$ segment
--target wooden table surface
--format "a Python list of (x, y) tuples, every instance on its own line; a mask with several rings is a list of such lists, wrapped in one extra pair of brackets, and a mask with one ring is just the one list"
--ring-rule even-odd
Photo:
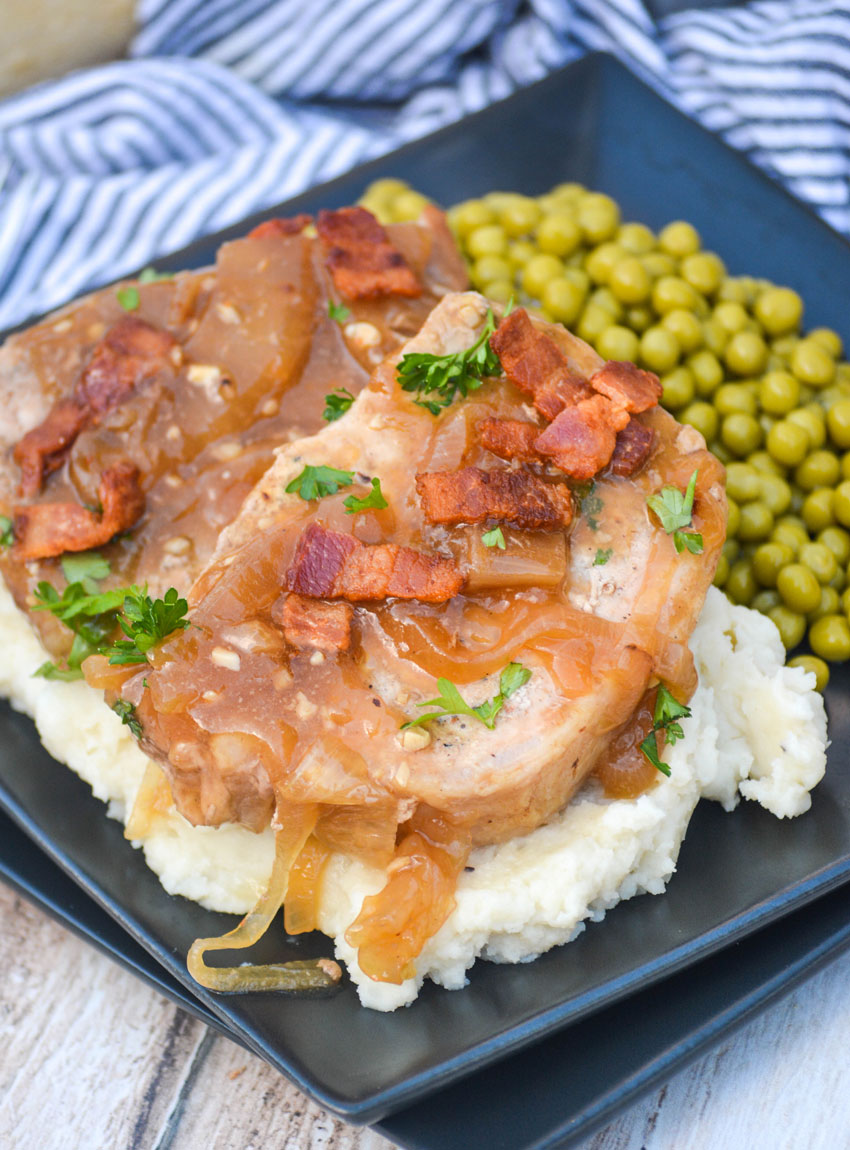
[[(5, 1150), (219, 1150), (390, 1150), (392, 1144), (372, 1130), (351, 1127), (324, 1112), (261, 1060), (206, 1027), (0, 885), (0, 1096), (0, 1146)], [(850, 953), (844, 954), (708, 1054), (631, 1108), (619, 1120), (577, 1146), (578, 1150), (842, 1150), (850, 1149)], [(464, 1148), (463, 1132), (458, 1130), (457, 1150)]]

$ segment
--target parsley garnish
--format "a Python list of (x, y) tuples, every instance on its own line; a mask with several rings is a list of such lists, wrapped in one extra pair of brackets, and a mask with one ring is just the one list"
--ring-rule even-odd
[(371, 492), (363, 498), (358, 498), (352, 495), (345, 499), (344, 504), (347, 514), (352, 514), (369, 509), (384, 509), (389, 505), (381, 490), (380, 478), (371, 478)]
[(141, 738), (142, 734), (142, 725), (136, 715), (136, 710), (134, 705), (125, 700), (118, 700), (112, 704), (111, 709), (120, 717), (123, 724), (128, 726), (132, 734), (137, 740)]
[(580, 511), (584, 515), (591, 530), (595, 532), (599, 528), (599, 523), (596, 517), (602, 510), (604, 506), (603, 500), (599, 496), (595, 494), (595, 484), (592, 480), (584, 493), (580, 495)]
[(397, 368), (397, 379), (403, 390), (417, 393), (414, 402), (430, 411), (435, 416), (452, 403), (458, 395), (464, 397), (481, 386), (484, 377), (502, 375), (501, 363), (488, 342), (497, 327), (492, 311), (488, 308), (484, 329), (476, 341), (468, 348), (457, 353), (440, 356), (429, 353), (409, 353), (403, 356)]
[(696, 555), (703, 553), (703, 539), (701, 533), (683, 530), (691, 524), (694, 497), (698, 473), (695, 469), (684, 494), (676, 488), (671, 486), (664, 487), (660, 493), (647, 498), (647, 504), (658, 518), (664, 531), (673, 535), (673, 541), (678, 554), (685, 549)]
[(127, 311), (132, 311), (138, 309), (140, 302), (140, 296), (137, 287), (131, 285), (119, 288), (116, 292), (116, 296), (119, 303), (122, 308)]
[(351, 315), (350, 310), (345, 305), (335, 303), (332, 299), (328, 299), (328, 316), (333, 320), (340, 324), (344, 323)]
[(497, 547), (502, 550), (506, 550), (506, 543), (501, 526), (498, 526), (493, 529), (482, 534), (482, 542), (487, 548)]
[(335, 421), (348, 411), (354, 401), (354, 396), (346, 388), (339, 388), (335, 391), (324, 396), (326, 405), (323, 415), (324, 421), (329, 422)]
[(4, 515), (0, 515), (0, 546), (7, 547), (11, 547), (14, 543), (15, 539), (14, 534), (14, 528), (12, 519)]
[(62, 570), (68, 584), (81, 583), (86, 592), (93, 595), (98, 592), (97, 582), (107, 577), (110, 573), (110, 562), (97, 552), (68, 553), (62, 557), (61, 564)]
[(601, 566), (607, 564), (613, 553), (612, 547), (607, 549), (597, 549), (595, 557), (593, 562), (593, 566)]
[(673, 744), (685, 735), (678, 720), (692, 715), (689, 707), (679, 703), (664, 685), (659, 685), (655, 706), (653, 726), (651, 732), (640, 744), (640, 748), (645, 756), (660, 772), (669, 777), (671, 773), (670, 767), (660, 759), (657, 740), (657, 731), (663, 731), (665, 743)]
[(322, 465), (317, 466), (307, 465), (304, 469), (285, 489), (287, 493), (296, 493), (306, 501), (310, 501), (334, 494), (342, 487), (350, 486), (354, 478), (354, 473)]
[(127, 639), (117, 641), (102, 652), (110, 655), (109, 664), (123, 664), (144, 663), (149, 650), (175, 631), (184, 629), (190, 625), (185, 617), (188, 610), (187, 601), (179, 596), (175, 588), (168, 589), (162, 599), (150, 599), (145, 590), (134, 586), (126, 590), (123, 602), (123, 613), (118, 616), (118, 622)]
[(475, 707), (469, 706), (462, 697), (457, 687), (450, 681), (441, 677), (436, 681), (441, 694), (437, 698), (418, 704), (419, 707), (438, 706), (440, 710), (430, 712), (403, 724), (401, 729), (409, 729), (423, 724), (435, 719), (457, 714), (464, 715), (480, 720), (488, 729), (494, 729), (496, 717), (508, 699), (531, 678), (531, 671), (518, 662), (511, 662), (501, 671), (499, 684), (500, 690), (493, 698)]
[(141, 284), (146, 284), (170, 280), (174, 278), (174, 273), (166, 272), (160, 272), (152, 267), (146, 267), (139, 273), (138, 282)]

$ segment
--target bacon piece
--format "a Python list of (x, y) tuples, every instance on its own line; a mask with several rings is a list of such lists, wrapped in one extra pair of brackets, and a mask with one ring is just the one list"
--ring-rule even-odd
[(133, 526), (144, 511), (145, 499), (139, 484), (139, 468), (125, 461), (102, 472), (98, 490), (102, 513), (98, 514), (78, 504), (70, 503), (42, 503), (16, 509), (14, 517), (15, 544), (12, 551), (12, 558), (20, 562), (57, 556), (70, 551), (83, 551), (105, 544), (117, 534)]
[(488, 418), (477, 423), (476, 428), (482, 445), (489, 451), (503, 459), (520, 462), (541, 462), (541, 458), (534, 446), (534, 442), (542, 430), (538, 426), (521, 420)]
[(653, 373), (640, 369), (630, 362), (609, 361), (589, 379), (590, 385), (594, 390), (610, 399), (615, 405), (633, 413), (640, 413), (658, 404), (662, 391), (662, 387), (659, 378)]
[(272, 619), (283, 631), (286, 641), (292, 646), (300, 648), (306, 647), (328, 653), (348, 650), (350, 645), (353, 608), (346, 603), (328, 603), (295, 594), (287, 594), (276, 601), (271, 610)]
[(454, 525), (462, 523), (475, 524), (490, 520), (499, 521), (516, 527), (540, 530), (553, 530), (566, 527), (571, 522), (573, 514), (572, 499), (569, 489), (563, 485), (547, 483), (530, 472), (523, 470), (483, 470), (472, 466), (453, 472), (420, 473), (416, 477), (416, 484), (426, 518), (432, 523)]
[(655, 432), (635, 418), (630, 418), (629, 422), (617, 435), (615, 449), (609, 467), (614, 474), (622, 476), (630, 476), (643, 466), (653, 449), (655, 438)]
[(312, 222), (312, 216), (300, 213), (292, 218), (275, 218), (264, 221), (251, 230), (245, 238), (261, 238), (297, 235)]
[(323, 210), (319, 212), (316, 225), (318, 234), (327, 254), (327, 264), (337, 289), (346, 299), (362, 299), (392, 294), (413, 297), (421, 295), (422, 286), (400, 252), (393, 246), (385, 230), (370, 212), (359, 206), (332, 211)]
[(616, 435), (629, 421), (629, 414), (620, 407), (616, 407), (602, 395), (597, 394), (573, 407), (565, 408), (535, 441), (535, 446), (541, 455), (548, 457), (560, 470), (576, 480), (587, 481), (610, 462), (616, 445)]
[(554, 419), (565, 407), (574, 405), (592, 394), (583, 379), (571, 371), (565, 354), (551, 338), (534, 327), (526, 311), (520, 307), (503, 319), (490, 341), (490, 346), (496, 353), (509, 380), (524, 394), (532, 398), (536, 408), (548, 419)]
[(170, 353), (178, 344), (172, 336), (135, 317), (127, 316), (117, 322), (98, 343), (71, 396), (57, 401), (42, 423), (26, 434), (14, 449), (14, 458), (21, 468), (21, 496), (29, 499), (39, 492), (46, 476), (60, 467), (77, 437), (87, 427), (99, 423), (103, 416), (120, 404), (145, 380), (171, 364)]
[(341, 598), (354, 602), (392, 597), (436, 603), (445, 602), (460, 592), (465, 580), (453, 560), (395, 544), (364, 544), (352, 536), (332, 531), (313, 521), (299, 538), (293, 562), (287, 574), (287, 583), (290, 590), (311, 598)]

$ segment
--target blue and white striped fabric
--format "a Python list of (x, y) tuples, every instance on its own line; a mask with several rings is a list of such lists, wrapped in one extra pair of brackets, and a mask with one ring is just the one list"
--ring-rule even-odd
[(38, 86), (0, 104), (0, 328), (10, 325), (217, 229), (474, 111), (543, 76), (591, 49), (610, 50), (673, 102), (722, 135), (817, 209), (832, 226), (850, 235), (850, 0), (761, 0), (735, 8), (685, 11), (656, 23), (638, 0), (142, 0), (132, 58)]

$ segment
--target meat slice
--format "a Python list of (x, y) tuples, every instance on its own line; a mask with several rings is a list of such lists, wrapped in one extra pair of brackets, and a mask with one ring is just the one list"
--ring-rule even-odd
[(420, 473), (416, 477), (416, 486), (426, 518), (433, 524), (476, 524), (496, 520), (516, 527), (537, 530), (556, 530), (569, 526), (573, 513), (571, 492), (565, 485), (548, 483), (526, 470), (490, 470), (468, 467), (455, 472)]
[(579, 481), (588, 481), (608, 464), (615, 450), (617, 433), (629, 423), (629, 414), (622, 408), (616, 407), (602, 395), (598, 394), (562, 411), (550, 425), (535, 441), (535, 447), (540, 454), (548, 458), (565, 474)]
[(541, 430), (537, 425), (520, 420), (494, 418), (478, 421), (476, 428), (482, 446), (502, 459), (518, 462), (539, 462), (541, 458), (539, 453), (533, 445)]
[(496, 353), (507, 377), (522, 393), (530, 397), (536, 406), (546, 418), (552, 419), (564, 408), (589, 397), (592, 393), (581, 376), (571, 370), (566, 355), (554, 340), (533, 325), (526, 311), (519, 307), (504, 318), (490, 340), (490, 346)]
[(615, 448), (609, 464), (612, 473), (621, 476), (631, 476), (642, 467), (651, 454), (656, 437), (655, 432), (649, 427), (633, 417), (617, 435)]
[(610, 399), (614, 404), (630, 412), (639, 413), (657, 405), (662, 393), (662, 388), (659, 378), (653, 373), (643, 370), (628, 362), (608, 361), (603, 368), (592, 375), (589, 382), (594, 390)]
[(453, 560), (395, 544), (363, 544), (352, 536), (329, 530), (314, 521), (300, 536), (293, 562), (287, 574), (288, 589), (301, 595), (316, 598), (342, 598), (354, 602), (394, 598), (419, 600), (431, 603), (442, 603), (454, 597), (462, 588), (465, 579)]
[(97, 423), (131, 394), (133, 390), (168, 364), (170, 355), (178, 345), (172, 336), (135, 317), (127, 316), (117, 322), (98, 343), (71, 396), (57, 401), (43, 422), (26, 434), (15, 447), (14, 457), (21, 469), (21, 496), (31, 498), (39, 492), (46, 476), (61, 466), (69, 450), (82, 430)]
[(393, 246), (385, 230), (370, 212), (360, 206), (333, 211), (321, 210), (318, 216), (316, 227), (321, 242), (326, 252), (326, 261), (337, 289), (347, 299), (365, 299), (391, 294), (413, 297), (422, 294), (422, 286), (398, 249)]
[(328, 603), (293, 593), (281, 597), (272, 607), (272, 618), (282, 629), (287, 643), (298, 648), (310, 648), (326, 653), (345, 651), (350, 647), (353, 608), (346, 603)]
[(312, 216), (300, 213), (293, 217), (287, 218), (275, 218), (264, 221), (251, 230), (248, 234), (248, 238), (264, 238), (276, 236), (287, 236), (299, 234), (312, 222)]
[(120, 532), (127, 530), (137, 522), (144, 510), (145, 500), (139, 484), (139, 469), (132, 463), (122, 463), (103, 471), (98, 488), (98, 497), (103, 511), (99, 514), (79, 504), (46, 502), (16, 509), (14, 517), (15, 544), (12, 553), (13, 559), (21, 562), (57, 556), (67, 552), (85, 551), (105, 544)]

